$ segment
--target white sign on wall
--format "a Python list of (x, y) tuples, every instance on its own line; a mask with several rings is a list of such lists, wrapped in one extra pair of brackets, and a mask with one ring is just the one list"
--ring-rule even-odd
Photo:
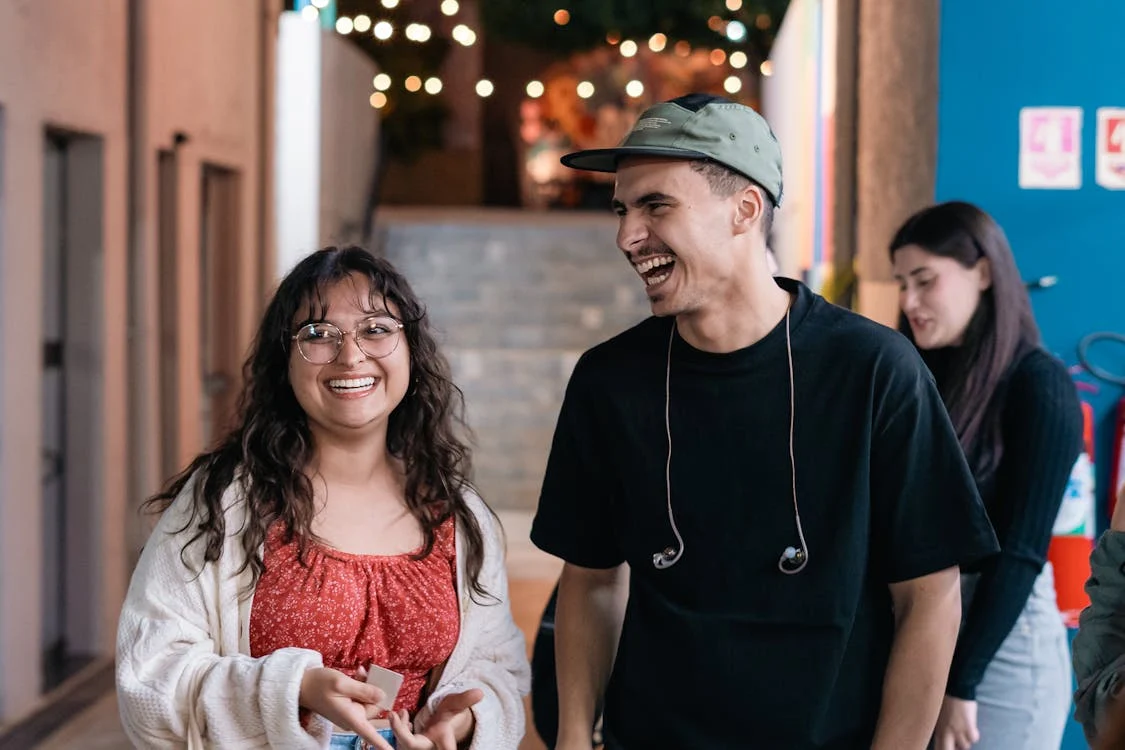
[(1081, 145), (1082, 109), (1078, 107), (1024, 107), (1020, 112), (1019, 186), (1026, 189), (1077, 189), (1081, 187)]
[(1105, 108), (1097, 109), (1096, 181), (1098, 185), (1110, 189), (1125, 189), (1125, 108)]

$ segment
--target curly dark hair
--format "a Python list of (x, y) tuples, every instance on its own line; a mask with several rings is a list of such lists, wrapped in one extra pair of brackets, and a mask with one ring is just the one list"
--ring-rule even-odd
[(326, 315), (325, 290), (357, 273), (369, 280), (372, 304), (393, 302), (398, 308), (409, 347), (411, 390), (388, 417), (387, 446), (389, 453), (402, 461), (406, 475), (405, 495), (408, 509), (421, 525), (425, 542), (417, 558), (425, 557), (433, 550), (436, 529), (452, 515), (464, 533), (467, 573), (472, 593), (492, 597), (479, 584), (484, 545), (480, 525), (461, 494), (471, 487), (471, 455), (468, 447), (463, 395), (451, 378), (450, 369), (431, 332), (424, 307), (405, 279), (391, 264), (359, 247), (327, 247), (305, 258), (283, 279), (267, 307), (243, 371), (243, 387), (239, 397), (235, 425), (213, 449), (202, 454), (145, 503), (145, 507), (164, 512), (191, 481), (194, 507), (183, 531), (193, 527), (195, 532), (184, 548), (202, 540), (205, 562), (218, 561), (226, 532), (222, 495), (236, 481), (248, 506), (248, 521), (240, 536), (245, 556), (240, 572), (252, 568), (252, 588), (265, 568), (259, 549), (271, 524), (280, 519), (287, 528), (288, 542), (296, 537), (301, 561), (309, 541), (315, 539), (311, 526), (315, 513), (312, 483), (304, 471), (314, 454), (313, 436), (287, 376), (293, 323), (299, 311), (308, 310), (312, 320)]

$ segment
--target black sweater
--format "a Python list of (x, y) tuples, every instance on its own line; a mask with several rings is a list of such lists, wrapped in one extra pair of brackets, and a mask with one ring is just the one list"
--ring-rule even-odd
[[(949, 695), (971, 701), (988, 665), (1020, 616), (1045, 561), (1053, 528), (1072, 467), (1083, 448), (1083, 421), (1076, 389), (1063, 364), (1040, 348), (1031, 348), (1014, 362), (994, 398), (1001, 398), (1001, 436), (1003, 449), (997, 468), (986, 477), (978, 477), (978, 487), (1001, 546), (1001, 552), (980, 565), (980, 578), (971, 603), (964, 614), (964, 621), (954, 655), (947, 690)], [(940, 386), (944, 378), (948, 357), (938, 352), (926, 357)]]

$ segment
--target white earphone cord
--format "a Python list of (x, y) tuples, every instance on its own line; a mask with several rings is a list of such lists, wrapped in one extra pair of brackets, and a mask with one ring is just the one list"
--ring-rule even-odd
[(667, 360), (666, 364), (665, 415), (666, 434), (668, 446), (666, 462), (666, 494), (669, 522), (677, 542), (677, 547), (674, 553), (669, 549), (654, 556), (654, 561), (659, 560), (664, 564), (657, 563), (657, 567), (666, 567), (675, 563), (683, 554), (685, 547), (682, 537), (675, 522), (671, 501), (670, 471), (672, 455), (672, 435), (670, 427), (670, 369), (672, 348), (676, 331), (676, 324), (673, 319), (669, 340)]
[[(801, 521), (797, 499), (795, 453), (795, 382), (791, 340), (790, 317), (791, 303), (785, 314), (790, 405), (789, 448), (792, 497), (795, 522), (800, 546), (791, 557), (788, 553), (793, 549), (788, 547), (777, 566), (781, 572), (790, 575), (800, 572), (807, 564), (809, 556)], [(666, 494), (669, 523), (677, 542), (677, 549), (666, 548), (662, 553), (653, 554), (654, 565), (659, 569), (667, 568), (676, 563), (684, 553), (685, 545), (674, 518), (671, 500), (670, 470), (672, 455), (672, 435), (670, 427), (670, 373), (672, 348), (677, 326), (673, 320), (669, 339), (666, 369), (665, 398), (665, 423), (668, 446), (666, 465)], [(790, 569), (785, 566), (786, 560), (796, 560), (796, 564)]]
[(799, 512), (797, 498), (795, 456), (795, 381), (790, 329), (790, 313), (792, 302), (786, 312), (786, 337), (789, 377), (790, 413), (789, 438), (789, 449), (791, 469), (791, 484), (794, 515), (800, 547), (797, 553), (804, 556), (793, 569), (787, 569), (784, 564), (786, 558), (784, 554), (778, 565), (782, 573), (791, 575), (801, 571), (807, 564), (809, 556)]

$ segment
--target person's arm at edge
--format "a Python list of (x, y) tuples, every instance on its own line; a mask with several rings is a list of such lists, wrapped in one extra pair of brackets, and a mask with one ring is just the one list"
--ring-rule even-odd
[(592, 746), (592, 731), (597, 703), (609, 680), (621, 632), (628, 589), (628, 569), (624, 564), (608, 569), (584, 568), (567, 562), (560, 577), (555, 626), (555, 647), (559, 702), (559, 730), (557, 750), (589, 750)]
[(940, 710), (961, 618), (960, 577), (958, 567), (952, 567), (918, 578), (890, 584), (895, 616), (895, 633), (890, 658), (885, 675), (881, 709), (871, 750), (923, 750), (927, 747)]
[(1115, 707), (1121, 705), (1117, 698), (1125, 682), (1125, 631), (1120, 618), (1125, 609), (1125, 486), (1119, 494), (1109, 528), (1103, 533), (1091, 557), (1091, 576), (1085, 587), (1091, 603), (1081, 612), (1079, 628), (1072, 643), (1073, 667), (1078, 684), (1074, 699), (1076, 705), (1075, 718), (1082, 724), (1087, 740), (1093, 745)]

